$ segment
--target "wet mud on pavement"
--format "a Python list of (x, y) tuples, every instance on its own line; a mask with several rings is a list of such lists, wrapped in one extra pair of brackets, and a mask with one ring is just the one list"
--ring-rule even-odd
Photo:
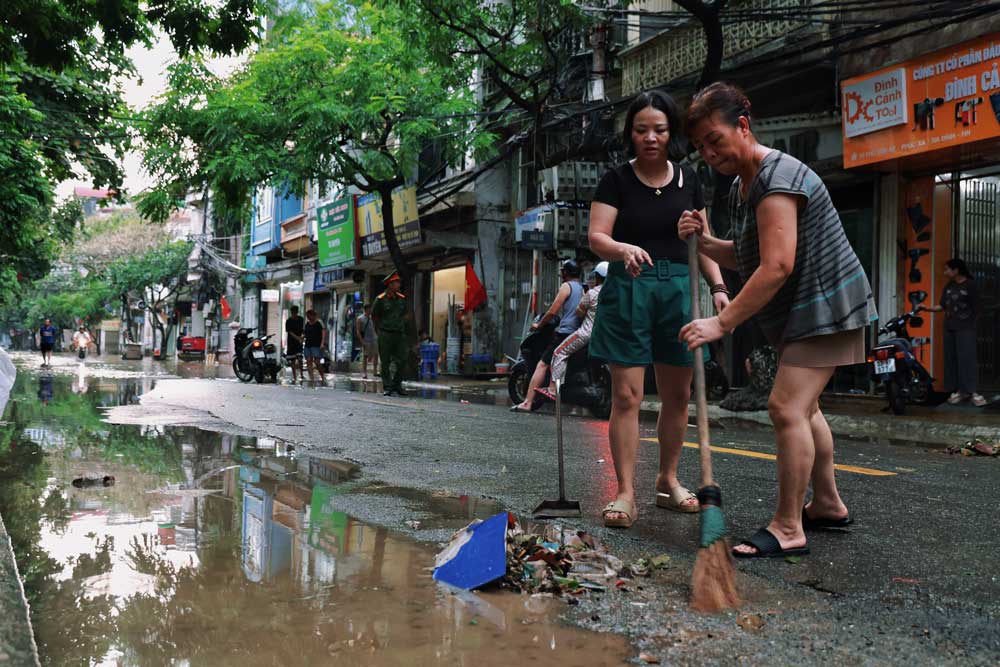
[[(646, 493), (641, 502), (639, 523), (629, 531), (608, 531), (594, 524), (613, 482), (604, 421), (567, 419), (569, 489), (584, 502), (585, 517), (576, 523), (603, 539), (624, 560), (669, 553), (670, 566), (650, 577), (624, 581), (604, 594), (583, 596), (576, 605), (549, 601), (542, 627), (560, 618), (603, 634), (583, 636), (621, 643), (586, 656), (579, 664), (635, 662), (640, 651), (669, 664), (1000, 665), (1000, 628), (996, 625), (998, 580), (988, 555), (997, 544), (997, 532), (976, 528), (970, 510), (977, 502), (968, 494), (953, 496), (959, 483), (975, 497), (989, 498), (998, 488), (995, 460), (963, 460), (913, 446), (877, 447), (859, 440), (838, 438), (838, 460), (851, 466), (893, 475), (881, 478), (853, 472), (837, 476), (858, 522), (850, 532), (809, 535), (814, 554), (798, 563), (778, 561), (739, 563), (739, 585), (747, 604), (738, 611), (712, 616), (693, 615), (686, 606), (698, 519), (655, 509)], [(333, 507), (358, 524), (416, 546), (430, 557), (457, 527), (507, 508), (524, 512), (554, 490), (551, 415), (509, 416), (505, 409), (458, 394), (442, 400), (389, 399), (373, 392), (265, 386), (164, 379), (145, 389), (141, 405), (109, 409), (110, 420), (169, 435), (168, 423), (195, 424), (221, 438), (239, 437), (237, 450), (249, 452), (259, 464), (220, 459), (212, 469), (236, 464), (260, 470), (264, 478), (302, 483), (312, 477), (305, 460), (344, 460)], [(725, 511), (732, 538), (758, 526), (774, 502), (773, 441), (769, 431), (738, 424), (714, 424), (713, 444), (736, 450), (715, 456), (727, 503)], [(640, 496), (651, 486), (657, 446), (647, 440), (639, 452)], [(510, 658), (508, 640), (480, 645), (468, 661), (487, 663), (493, 654)], [(539, 604), (539, 599), (509, 594), (475, 594), (493, 606)], [(682, 481), (695, 481), (696, 458), (686, 448), (681, 468)], [(434, 654), (427, 664), (461, 663), (457, 658)], [(482, 628), (484, 620), (462, 617), (466, 628)], [(643, 438), (654, 435), (649, 424), (643, 424)], [(365, 658), (356, 664), (388, 664)], [(474, 490), (491, 498), (461, 495)], [(396, 427), (405, 414), (407, 429)]]
[(446, 590), (430, 579), (436, 548), (400, 532), (359, 521), (344, 508), (406, 500), (410, 530), (446, 536), (472, 519), (496, 513), (496, 505), (475, 499), (414, 494), (375, 486), (365, 489), (352, 462), (302, 455), (283, 441), (156, 424), (111, 426), (102, 421), (101, 407), (133, 403), (143, 388), (143, 379), (93, 379), (82, 392), (71, 375), (41, 377), (21, 372), (7, 411), (0, 450), (0, 511), (6, 518), (25, 585), (43, 664), (191, 665), (350, 664), (383, 665), (444, 664), (508, 665), (516, 659), (563, 665), (622, 664), (631, 652), (624, 638), (569, 627), (556, 621), (564, 603), (550, 598), (491, 593), (473, 595)]

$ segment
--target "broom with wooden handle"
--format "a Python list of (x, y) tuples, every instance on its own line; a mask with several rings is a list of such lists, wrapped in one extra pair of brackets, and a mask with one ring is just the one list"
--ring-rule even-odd
[[(700, 347), (694, 353), (694, 380), (701, 475), (701, 487), (697, 494), (700, 505), (700, 545), (692, 577), (691, 605), (694, 610), (705, 612), (713, 612), (738, 606), (741, 602), (735, 586), (735, 570), (729, 545), (725, 535), (725, 525), (722, 509), (721, 489), (713, 480), (705, 381), (703, 351)], [(688, 258), (691, 300), (691, 320), (701, 319), (700, 294), (700, 277), (698, 267), (697, 238), (692, 234), (688, 239)]]

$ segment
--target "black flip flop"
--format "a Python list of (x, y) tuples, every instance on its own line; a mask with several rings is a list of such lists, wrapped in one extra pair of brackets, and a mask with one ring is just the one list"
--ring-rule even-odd
[(840, 519), (826, 518), (825, 517), (813, 518), (808, 517), (805, 507), (803, 507), (802, 516), (802, 522), (804, 530), (818, 530), (841, 529), (849, 527), (853, 523), (853, 519), (849, 516)]
[(757, 551), (753, 553), (744, 553), (733, 549), (732, 554), (736, 559), (773, 558), (791, 556), (807, 556), (810, 552), (809, 546), (786, 549), (782, 549), (777, 538), (765, 528), (761, 528), (748, 540), (744, 540), (740, 544), (754, 547)]

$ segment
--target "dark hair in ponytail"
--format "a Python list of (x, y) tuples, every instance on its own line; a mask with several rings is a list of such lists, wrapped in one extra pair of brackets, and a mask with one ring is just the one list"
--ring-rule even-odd
[(722, 82), (716, 82), (700, 90), (693, 98), (687, 114), (687, 128), (692, 128), (702, 121), (718, 113), (722, 121), (731, 126), (736, 127), (740, 117), (746, 116), (750, 120), (751, 103), (742, 89), (735, 85)]
[(679, 107), (673, 98), (667, 93), (656, 90), (639, 93), (627, 110), (623, 134), (624, 147), (630, 156), (635, 153), (631, 135), (635, 116), (645, 108), (651, 107), (664, 113), (666, 117), (670, 134), (667, 149), (669, 158), (678, 159), (684, 154), (683, 145), (683, 118)]

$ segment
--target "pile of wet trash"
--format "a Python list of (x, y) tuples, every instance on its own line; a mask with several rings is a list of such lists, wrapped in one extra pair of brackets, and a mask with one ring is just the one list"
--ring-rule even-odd
[(468, 590), (490, 587), (526, 594), (548, 593), (557, 596), (579, 596), (588, 592), (603, 592), (613, 587), (619, 589), (626, 587), (631, 579), (649, 576), (654, 570), (668, 568), (670, 560), (666, 555), (626, 563), (608, 552), (600, 541), (586, 532), (555, 524), (523, 525), (512, 513), (504, 512), (485, 520), (477, 520), (455, 533), (437, 557), (434, 579)]
[(966, 442), (960, 446), (955, 446), (949, 447), (946, 451), (950, 454), (960, 454), (963, 456), (985, 456), (996, 457), (1000, 456), (1000, 441), (988, 441), (978, 438)]

